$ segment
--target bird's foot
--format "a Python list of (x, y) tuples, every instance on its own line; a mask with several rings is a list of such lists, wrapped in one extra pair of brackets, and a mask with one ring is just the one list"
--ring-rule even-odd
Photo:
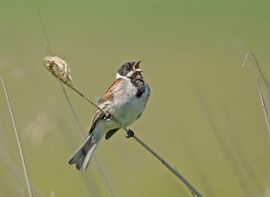
[(127, 132), (126, 138), (134, 137), (134, 135), (135, 135), (133, 131), (129, 129)]
[(108, 111), (105, 115), (104, 119), (108, 122), (112, 119), (112, 116)]

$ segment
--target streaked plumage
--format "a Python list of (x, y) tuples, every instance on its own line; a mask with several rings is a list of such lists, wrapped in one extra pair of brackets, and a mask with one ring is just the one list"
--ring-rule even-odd
[(105, 93), (103, 97), (99, 100), (98, 105), (103, 110), (109, 114), (106, 115), (98, 110), (96, 112), (92, 120), (92, 125), (90, 129), (89, 134), (83, 144), (76, 152), (72, 158), (70, 159), (69, 164), (76, 164), (76, 168), (79, 170), (84, 171), (86, 170), (98, 144), (101, 140), (105, 134), (105, 139), (109, 139), (116, 131), (120, 129), (119, 125), (112, 120), (109, 119), (110, 114), (119, 121), (124, 128), (132, 124), (135, 120), (139, 118), (144, 110), (147, 102), (150, 95), (150, 89), (147, 83), (143, 79), (141, 73), (142, 71), (139, 66), (140, 62), (128, 62), (120, 67), (117, 73), (116, 78), (114, 82)]

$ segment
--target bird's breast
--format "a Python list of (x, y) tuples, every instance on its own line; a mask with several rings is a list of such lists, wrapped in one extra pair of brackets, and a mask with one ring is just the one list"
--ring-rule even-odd
[(126, 92), (119, 100), (119, 106), (115, 111), (114, 117), (125, 127), (130, 125), (131, 124), (141, 115), (145, 108), (146, 103), (148, 99), (150, 91), (148, 86), (146, 84), (145, 88), (145, 92), (139, 97), (136, 96), (136, 90), (131, 87), (128, 88)]

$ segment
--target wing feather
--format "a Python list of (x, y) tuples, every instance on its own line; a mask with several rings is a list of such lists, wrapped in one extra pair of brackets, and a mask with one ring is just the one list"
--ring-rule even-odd
[[(114, 82), (108, 89), (105, 93), (103, 97), (98, 101), (98, 106), (105, 111), (106, 111), (107, 106), (109, 105), (114, 98), (115, 94), (115, 92), (120, 90), (121, 89), (120, 87), (123, 82), (123, 80), (122, 79), (118, 79), (114, 81)], [(92, 119), (92, 124), (91, 128), (89, 132), (91, 134), (94, 129), (96, 124), (98, 120), (103, 119), (105, 116), (105, 114), (99, 110), (97, 110), (94, 115)]]

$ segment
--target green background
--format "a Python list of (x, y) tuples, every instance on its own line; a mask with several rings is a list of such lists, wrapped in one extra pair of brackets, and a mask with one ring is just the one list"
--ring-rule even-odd
[[(41, 62), (42, 58), (49, 54), (38, 13), (41, 13), (46, 29), (50, 47), (54, 54), (63, 58), (71, 65), (73, 81), (76, 87), (93, 100), (97, 101), (114, 79), (117, 69), (127, 61), (142, 60), (141, 66), (145, 80), (150, 84), (152, 94), (145, 112), (141, 118), (131, 126), (135, 133), (183, 174), (205, 196), (234, 197), (249, 196), (270, 196), (270, 142), (254, 76), (249, 66), (241, 67), (247, 51), (253, 50), (267, 79), (269, 75), (270, 5), (269, 0), (186, 1), (136, 0), (94, 1), (15, 1), (1, 2), (0, 13), (0, 73), (5, 80), (21, 140), (35, 196), (110, 196), (107, 188), (94, 160), (85, 174), (80, 173), (66, 162), (84, 139), (71, 113), (58, 82), (44, 68)], [(96, 151), (96, 157), (100, 163), (115, 196), (191, 196), (186, 187), (159, 162), (148, 153), (132, 139), (125, 139), (123, 131), (119, 131), (111, 140), (102, 142)], [(2, 87), (0, 93), (0, 196), (28, 196), (10, 116)], [(72, 91), (67, 90), (86, 135), (90, 126), (90, 121), (95, 109)]]

